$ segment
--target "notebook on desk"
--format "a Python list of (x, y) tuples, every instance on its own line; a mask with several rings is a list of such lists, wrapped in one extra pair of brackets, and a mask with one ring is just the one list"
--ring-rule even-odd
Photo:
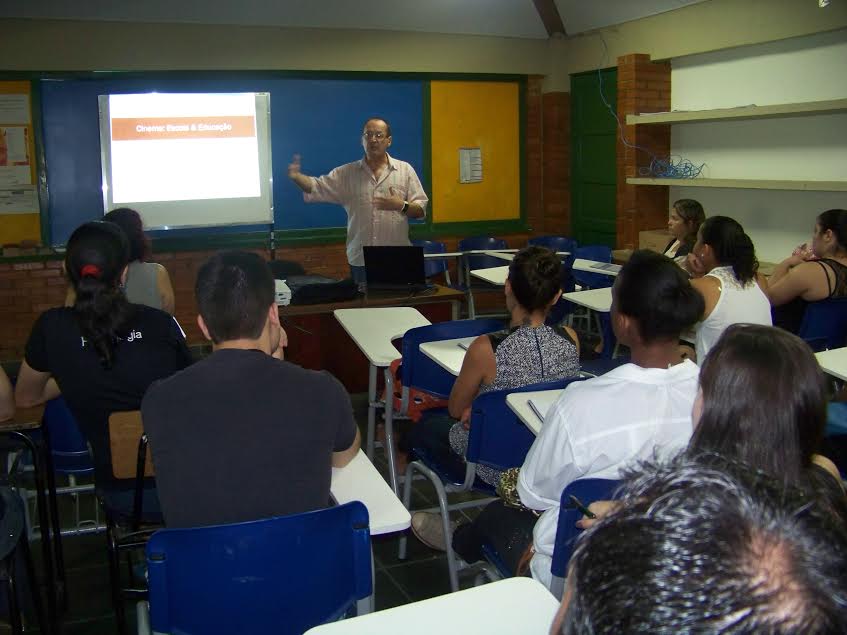
[(367, 291), (378, 290), (416, 292), (428, 288), (425, 276), (423, 248), (415, 246), (363, 246)]

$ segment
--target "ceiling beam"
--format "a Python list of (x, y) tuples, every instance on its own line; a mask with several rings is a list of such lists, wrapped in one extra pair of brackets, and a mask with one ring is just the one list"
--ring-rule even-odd
[(533, 0), (536, 9), (547, 31), (548, 35), (552, 37), (556, 34), (566, 35), (564, 24), (556, 6), (555, 0)]

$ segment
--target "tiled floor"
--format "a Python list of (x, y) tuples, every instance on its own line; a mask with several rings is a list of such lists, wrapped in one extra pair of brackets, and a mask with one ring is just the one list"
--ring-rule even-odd
[[(105, 533), (63, 537), (68, 593), (68, 610), (63, 616), (63, 634), (95, 635), (117, 632), (111, 603)], [(399, 534), (373, 538), (375, 572), (376, 608), (381, 610), (449, 592), (446, 556), (425, 546), (409, 534), (406, 560), (400, 561), (397, 554)], [(418, 480), (413, 487), (413, 507), (430, 507), (436, 504), (434, 492), (428, 482)], [(356, 416), (365, 439), (365, 424), (367, 420), (367, 395), (355, 395), (353, 400)], [(72, 517), (72, 507), (60, 498), (62, 516), (66, 526)], [(387, 466), (381, 451), (377, 450), (375, 464), (383, 474), (387, 474)], [(134, 608), (127, 603), (128, 621), (134, 633)], [(34, 543), (33, 551), (37, 567), (40, 567), (40, 546)], [(462, 587), (473, 584), (472, 576), (462, 576)], [(83, 517), (91, 517), (90, 509), (84, 509)], [(8, 632), (8, 627), (0, 626), (0, 633)]]

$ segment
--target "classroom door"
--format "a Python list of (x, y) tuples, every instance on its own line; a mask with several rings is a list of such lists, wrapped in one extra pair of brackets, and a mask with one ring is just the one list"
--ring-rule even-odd
[[(575, 239), (581, 244), (603, 244), (614, 248), (616, 243), (616, 160), (617, 122), (605, 103), (616, 109), (616, 90), (617, 68), (571, 75), (571, 134), (572, 138), (571, 193), (572, 232)], [(602, 75), (602, 98), (600, 91)]]

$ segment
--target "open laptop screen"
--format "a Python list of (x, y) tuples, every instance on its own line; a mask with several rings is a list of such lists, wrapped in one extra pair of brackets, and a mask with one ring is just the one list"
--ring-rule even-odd
[(407, 288), (426, 287), (424, 268), (423, 248), (415, 246), (363, 246), (365, 265), (366, 280), (368, 288)]

